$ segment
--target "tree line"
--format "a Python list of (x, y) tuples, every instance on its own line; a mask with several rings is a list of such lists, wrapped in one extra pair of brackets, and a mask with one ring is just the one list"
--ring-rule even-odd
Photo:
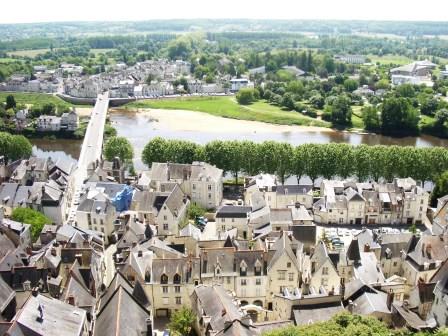
[(419, 181), (432, 181), (442, 172), (448, 170), (448, 151), (442, 147), (422, 148), (378, 145), (374, 146), (362, 145), (354, 146), (347, 144), (306, 144), (295, 146), (288, 143), (271, 141), (256, 143), (248, 140), (240, 141), (233, 140), (229, 141), (216, 140), (203, 145), (183, 140), (168, 140), (157, 137), (149, 140), (142, 153), (142, 161), (149, 166), (154, 162), (192, 163), (194, 161), (205, 161), (233, 174), (236, 180), (241, 173), (252, 176), (261, 173), (276, 174), (283, 184), (288, 176), (296, 176), (299, 182), (301, 177), (307, 176), (314, 182), (319, 177), (330, 179), (334, 177), (346, 178), (351, 177), (356, 177), (361, 181), (372, 179), (377, 180), (381, 178), (391, 180), (396, 177), (411, 177)]

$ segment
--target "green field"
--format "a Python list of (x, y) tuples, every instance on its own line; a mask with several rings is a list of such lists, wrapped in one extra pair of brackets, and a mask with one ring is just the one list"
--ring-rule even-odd
[(366, 56), (371, 60), (372, 63), (377, 63), (389, 65), (388, 64), (404, 65), (412, 62), (413, 60), (405, 56), (397, 55), (389, 55), (379, 56), (370, 54)]
[(52, 103), (59, 107), (70, 107), (74, 105), (68, 103), (57, 97), (49, 94), (37, 93), (29, 93), (13, 92), (15, 93), (7, 92), (0, 92), (0, 102), (5, 102), (7, 95), (14, 95), (15, 100), (18, 104), (37, 105), (42, 105), (48, 103)]
[(168, 109), (185, 110), (203, 112), (216, 116), (235, 119), (244, 120), (257, 121), (275, 124), (290, 125), (296, 125), (330, 127), (330, 123), (311, 118), (294, 111), (286, 111), (277, 106), (272, 105), (264, 101), (259, 101), (247, 106), (240, 105), (236, 102), (234, 97), (192, 97), (175, 99), (145, 100), (132, 103), (125, 106), (129, 109), (136, 108), (147, 108)]
[(36, 49), (32, 50), (21, 50), (8, 52), (7, 54), (11, 56), (28, 57), (33, 58), (40, 54), (43, 54), (51, 50), (49, 49)]

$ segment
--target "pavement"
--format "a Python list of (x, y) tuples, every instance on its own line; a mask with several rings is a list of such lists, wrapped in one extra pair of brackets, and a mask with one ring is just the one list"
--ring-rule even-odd
[(73, 224), (75, 219), (76, 211), (79, 200), (81, 190), (83, 183), (87, 177), (87, 168), (90, 163), (101, 158), (103, 143), (103, 138), (109, 102), (109, 94), (108, 92), (98, 95), (95, 106), (92, 111), (84, 139), (79, 159), (78, 160), (77, 168), (73, 174), (74, 176), (74, 191), (71, 204), (69, 209), (68, 220), (68, 224)]

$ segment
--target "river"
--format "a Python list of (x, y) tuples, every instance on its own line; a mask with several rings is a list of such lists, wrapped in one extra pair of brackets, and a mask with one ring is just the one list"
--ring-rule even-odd
[[(201, 113), (186, 111), (166, 111), (156, 110), (149, 112), (134, 112), (115, 110), (110, 112), (110, 119), (119, 136), (125, 137), (133, 144), (136, 156), (135, 163), (136, 170), (145, 168), (140, 159), (142, 149), (151, 138), (158, 136), (169, 139), (184, 139), (203, 144), (216, 139), (229, 140), (235, 139), (240, 140), (244, 139), (259, 142), (266, 140), (284, 141), (296, 145), (306, 143), (347, 143), (355, 145), (363, 144), (372, 145), (393, 145), (427, 147), (438, 146), (448, 147), (448, 140), (425, 135), (418, 137), (395, 138), (391, 137), (371, 134), (361, 134), (327, 130), (329, 129), (309, 128), (297, 126), (283, 126), (269, 125), (257, 122), (241, 121), (216, 117)], [(40, 157), (50, 157), (55, 158), (64, 157), (70, 160), (74, 160), (78, 158), (82, 140), (54, 140), (32, 139), (34, 154)]]

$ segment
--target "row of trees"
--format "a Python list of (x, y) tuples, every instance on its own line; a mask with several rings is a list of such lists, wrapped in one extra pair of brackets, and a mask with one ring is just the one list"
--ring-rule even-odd
[(378, 319), (370, 316), (353, 315), (347, 312), (343, 312), (333, 316), (330, 320), (301, 326), (292, 326), (282, 329), (277, 329), (266, 333), (265, 336), (327, 336), (338, 335), (342, 336), (363, 335), (390, 336), (444, 336), (448, 335), (448, 331), (446, 328), (433, 332), (427, 332), (423, 331), (419, 332), (415, 332), (405, 329), (391, 329)]
[(306, 144), (295, 146), (281, 142), (267, 141), (260, 143), (249, 141), (227, 141), (215, 140), (204, 145), (200, 145), (193, 142), (181, 140), (167, 140), (157, 137), (149, 141), (143, 150), (142, 157), (143, 162), (149, 166), (154, 162), (166, 162), (189, 163), (196, 161), (205, 161), (233, 174), (237, 180), (239, 173), (254, 175), (262, 172), (276, 174), (283, 183), (288, 176), (296, 176), (299, 181), (302, 176), (309, 176), (313, 182), (319, 177), (330, 179), (337, 176), (344, 178), (355, 176), (360, 180), (384, 178), (391, 181), (394, 177), (412, 177), (419, 181), (428, 181), (433, 180), (442, 172), (448, 169), (448, 151), (443, 147), (423, 148), (392, 146), (370, 146), (364, 145), (354, 146), (347, 144)]
[(28, 158), (32, 153), (32, 146), (28, 139), (21, 135), (12, 135), (8, 133), (4, 132), (0, 132), (0, 156), (3, 156), (6, 162), (13, 161), (24, 158)]

